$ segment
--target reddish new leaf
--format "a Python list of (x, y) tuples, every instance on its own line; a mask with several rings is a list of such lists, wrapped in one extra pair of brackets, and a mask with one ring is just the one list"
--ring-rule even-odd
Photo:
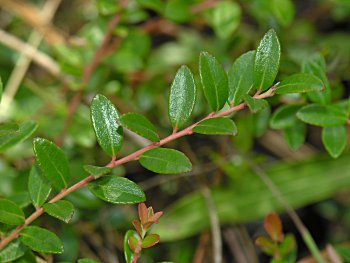
[(153, 246), (158, 243), (159, 243), (160, 239), (160, 236), (157, 234), (151, 234), (147, 236), (143, 239), (141, 246), (143, 248), (148, 248)]
[(266, 217), (264, 223), (264, 227), (266, 231), (274, 242), (282, 242), (284, 237), (282, 229), (282, 224), (280, 219), (278, 215), (274, 213), (269, 213)]

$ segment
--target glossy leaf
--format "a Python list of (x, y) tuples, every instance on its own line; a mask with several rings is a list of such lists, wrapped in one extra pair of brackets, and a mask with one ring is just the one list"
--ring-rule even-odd
[(135, 183), (126, 178), (122, 177), (110, 176), (105, 176), (97, 180), (90, 182), (88, 185), (89, 190), (97, 197), (105, 201), (115, 204), (133, 204), (142, 202), (146, 200), (145, 194), (139, 186)]
[(321, 91), (325, 89), (323, 82), (318, 78), (313, 75), (304, 73), (298, 73), (300, 74), (296, 74), (289, 76), (282, 81), (277, 87), (276, 91), (275, 92), (276, 94), (297, 93), (310, 92)]
[(325, 127), (322, 130), (322, 141), (328, 153), (334, 158), (336, 158), (340, 156), (340, 155), (344, 150), (347, 144), (347, 131), (345, 126), (343, 125), (339, 125), (341, 126)]
[(206, 52), (202, 52), (200, 55), (199, 66), (199, 70), (202, 84), (205, 96), (210, 106), (213, 111), (219, 111), (225, 104), (228, 98), (228, 82), (227, 75), (222, 65), (217, 61), (215, 57)]
[(286, 27), (292, 23), (295, 13), (295, 9), (294, 4), (292, 0), (272, 0), (271, 2), (271, 6), (273, 13), (277, 20), (282, 26)]
[(139, 238), (137, 232), (134, 230), (128, 230), (125, 235), (124, 238), (124, 255), (126, 263), (131, 263), (133, 259), (134, 253), (131, 249), (128, 241), (130, 237), (132, 237), (138, 240)]
[(72, 219), (74, 212), (74, 207), (72, 203), (68, 201), (64, 200), (60, 200), (54, 203), (48, 203), (43, 206), (44, 211), (48, 214), (54, 217), (67, 223)]
[(5, 199), (0, 199), (0, 222), (3, 223), (11, 225), (18, 225), (23, 224), (25, 220), (25, 216), (23, 212), (17, 204), (9, 200)]
[(244, 95), (248, 94), (253, 85), (253, 77), (254, 61), (255, 51), (249, 51), (245, 53), (238, 58), (237, 58), (229, 71), (228, 75), (229, 91), (230, 94), (229, 99), (232, 105), (237, 105), (242, 99)]
[(51, 184), (49, 181), (42, 172), (38, 165), (34, 164), (36, 165), (33, 165), (29, 175), (28, 184), (28, 188), (30, 196), (32, 203), (35, 207), (39, 207), (43, 205), (46, 201), (51, 191)]
[(13, 123), (3, 123), (5, 124), (0, 124), (0, 136), (2, 136), (14, 133), (18, 131), (19, 130), (19, 126), (17, 124)]
[(187, 66), (182, 66), (177, 72), (171, 87), (169, 101), (169, 116), (171, 124), (173, 128), (182, 128), (190, 117), (193, 110), (195, 104), (196, 94), (196, 89), (195, 82), (193, 76), (191, 72)]
[(307, 132), (306, 125), (302, 122), (300, 121), (296, 121), (293, 126), (288, 128), (285, 128), (283, 133), (285, 141), (286, 141), (291, 150), (297, 150), (300, 146), (304, 144), (306, 137), (306, 130)]
[(119, 115), (117, 111), (112, 102), (108, 100), (105, 96), (98, 94), (93, 99), (91, 105), (91, 114), (92, 122), (97, 139), (100, 145), (105, 152), (111, 156), (116, 156), (120, 150), (122, 146), (123, 142), (123, 131), (122, 127), (118, 123)]
[(150, 234), (146, 236), (142, 241), (141, 247), (144, 248), (148, 248), (153, 246), (158, 243), (159, 243), (160, 239), (160, 236), (157, 234)]
[(273, 114), (271, 118), (270, 123), (271, 128), (276, 129), (282, 129), (289, 128), (295, 125), (296, 122), (299, 121), (296, 116), (296, 114), (301, 107), (301, 105), (284, 105), (280, 107), (273, 113)]
[(185, 154), (176, 150), (172, 149), (164, 148), (156, 148), (145, 152), (141, 156), (139, 160), (140, 164), (147, 169), (156, 173), (171, 174), (182, 173), (190, 171), (192, 169), (192, 165), (190, 161)]
[(92, 175), (95, 179), (97, 179), (104, 175), (108, 174), (112, 172), (112, 168), (106, 167), (101, 167), (90, 165), (84, 165), (83, 167), (85, 171)]
[(143, 137), (152, 141), (159, 141), (159, 137), (157, 133), (156, 129), (152, 123), (144, 116), (140, 114), (134, 113), (128, 113), (121, 116), (120, 121), (121, 125), (126, 128), (134, 132)]
[(264, 36), (259, 45), (255, 53), (254, 70), (253, 77), (254, 75), (254, 85), (256, 89), (261, 90), (266, 90), (272, 86), (277, 74), (279, 66), (280, 60), (280, 45), (276, 33), (273, 29), (270, 29)]
[(63, 252), (63, 245), (61, 240), (53, 233), (43, 228), (35, 226), (26, 226), (20, 233), (20, 239), (22, 243), (30, 248), (35, 251), (45, 253), (50, 253), (59, 254)]
[(248, 95), (246, 95), (245, 94), (244, 99), (249, 108), (252, 113), (256, 113), (268, 107), (268, 104), (266, 100), (262, 99), (256, 99)]
[(0, 136), (0, 153), (4, 152), (4, 151), (13, 146), (25, 140), (29, 137), (34, 133), (38, 126), (35, 122), (31, 121), (29, 121), (19, 126), (19, 130), (16, 132), (2, 136)]
[(15, 240), (10, 243), (0, 251), (0, 261), (1, 263), (6, 262), (11, 262), (23, 256), (25, 252), (25, 248), (18, 239), (16, 240)]
[(231, 119), (223, 117), (219, 117), (221, 118), (213, 118), (205, 120), (201, 122), (193, 128), (193, 132), (202, 134), (213, 135), (236, 135), (238, 131), (237, 132), (237, 128), (235, 124)]
[(46, 139), (40, 138), (35, 138), (33, 143), (34, 145), (34, 151), (36, 158), (38, 164), (44, 174), (49, 180), (52, 184), (52, 185), (56, 190), (60, 190), (63, 188), (67, 188), (70, 180), (70, 171), (68, 161), (63, 151), (56, 145), (52, 142)]
[(311, 104), (303, 107), (297, 113), (297, 117), (304, 122), (310, 124), (318, 126), (326, 127), (333, 126), (343, 125), (347, 122), (347, 117), (345, 113), (334, 106), (326, 105), (315, 104)]

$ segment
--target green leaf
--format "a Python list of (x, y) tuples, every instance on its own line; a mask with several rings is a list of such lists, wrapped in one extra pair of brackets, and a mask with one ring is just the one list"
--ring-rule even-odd
[(0, 153), (4, 152), (4, 151), (13, 146), (25, 140), (29, 137), (34, 133), (38, 126), (35, 122), (29, 121), (19, 126), (19, 130), (16, 132), (2, 136), (0, 136)]
[(232, 105), (237, 105), (242, 99), (244, 95), (248, 94), (253, 85), (253, 75), (254, 61), (255, 51), (248, 51), (242, 55), (237, 59), (235, 61), (228, 73), (229, 93), (230, 93), (229, 100)]
[(35, 138), (33, 143), (34, 145), (34, 151), (36, 158), (38, 164), (44, 174), (49, 180), (52, 184), (52, 185), (56, 190), (60, 190), (63, 188), (67, 188), (70, 180), (70, 171), (68, 161), (63, 151), (56, 145), (52, 142), (46, 139), (40, 138)]
[(340, 155), (344, 150), (347, 144), (347, 131), (345, 126), (341, 125), (342, 126), (324, 127), (322, 130), (322, 141), (328, 153), (334, 158), (336, 158), (340, 156)]
[(191, 16), (190, 8), (193, 3), (193, 0), (167, 0), (166, 3), (164, 14), (165, 18), (180, 23), (187, 22), (191, 19), (192, 15)]
[(25, 248), (22, 243), (18, 240), (14, 240), (5, 247), (0, 251), (0, 263), (7, 262), (11, 262), (23, 256), (25, 252)]
[(244, 99), (247, 104), (249, 108), (252, 113), (256, 113), (268, 107), (268, 104), (266, 100), (262, 99), (256, 99), (248, 95), (246, 95), (245, 94)]
[(105, 176), (97, 180), (90, 182), (88, 185), (89, 190), (97, 197), (105, 201), (115, 204), (133, 204), (142, 202), (146, 200), (145, 194), (139, 186), (135, 183), (123, 177), (109, 176)]
[(238, 27), (240, 23), (241, 15), (241, 10), (240, 5), (235, 2), (227, 1), (220, 1), (213, 9), (208, 12), (208, 19), (214, 30), (216, 35), (220, 38), (224, 39), (229, 38), (232, 34)]
[(84, 165), (83, 167), (85, 171), (92, 175), (95, 179), (97, 179), (104, 175), (108, 174), (112, 172), (112, 168), (106, 167), (101, 167), (89, 165)]
[(0, 78), (0, 102), (1, 102), (3, 90), (3, 85), (1, 77)]
[(61, 240), (53, 233), (45, 229), (35, 226), (26, 226), (20, 233), (20, 239), (22, 243), (30, 248), (35, 251), (45, 253), (50, 253), (59, 254), (63, 252), (63, 245)]
[(252, 116), (253, 131), (255, 136), (258, 137), (262, 136), (268, 128), (269, 124), (269, 120), (271, 113), (270, 107), (266, 107), (266, 108), (257, 113), (253, 115)]
[(108, 100), (105, 96), (98, 94), (93, 98), (91, 105), (91, 116), (94, 129), (97, 139), (100, 145), (105, 152), (111, 156), (116, 156), (120, 150), (122, 146), (123, 142), (123, 130), (121, 126), (117, 122), (119, 115), (112, 102)]
[(171, 174), (184, 173), (192, 170), (192, 165), (190, 161), (185, 154), (176, 150), (172, 149), (164, 148), (156, 148), (145, 152), (141, 156), (139, 160), (140, 164), (145, 168), (156, 173)]
[(280, 59), (280, 44), (275, 31), (271, 28), (264, 36), (259, 45), (255, 54), (254, 69), (253, 78), (254, 76), (254, 86), (259, 90), (265, 90), (271, 87), (276, 77), (278, 71)]
[(158, 243), (159, 243), (160, 239), (160, 236), (157, 234), (150, 234), (146, 236), (142, 241), (141, 247), (144, 248), (148, 248), (153, 246)]
[(213, 118), (205, 120), (201, 122), (193, 128), (193, 132), (210, 135), (236, 135), (237, 133), (237, 128), (235, 124), (231, 119), (223, 117), (219, 117), (221, 118)]
[(159, 137), (157, 133), (156, 129), (154, 126), (147, 118), (140, 114), (134, 113), (128, 113), (121, 116), (120, 121), (121, 125), (126, 128), (134, 132), (143, 137), (152, 141), (159, 141)]
[(182, 66), (177, 72), (171, 87), (169, 101), (169, 117), (173, 128), (182, 128), (190, 117), (193, 110), (195, 104), (196, 94), (196, 88), (193, 76), (191, 72), (187, 66)]
[(5, 135), (14, 133), (18, 131), (19, 130), (19, 126), (17, 124), (13, 123), (6, 123), (4, 124), (0, 124), (0, 136), (4, 136)]
[(28, 188), (30, 196), (32, 203), (35, 207), (39, 207), (43, 205), (46, 201), (51, 191), (51, 184), (49, 181), (42, 172), (40, 168), (36, 165), (37, 164), (33, 165), (29, 175), (28, 184)]
[(270, 123), (271, 128), (276, 129), (282, 129), (289, 128), (295, 125), (296, 122), (299, 121), (296, 116), (296, 114), (301, 107), (301, 105), (284, 105), (280, 107), (273, 113), (273, 114), (271, 118)]
[(25, 216), (23, 212), (17, 204), (9, 200), (5, 199), (0, 199), (0, 222), (10, 225), (18, 225), (23, 224), (25, 220)]
[(200, 55), (199, 66), (200, 75), (203, 88), (205, 96), (210, 106), (213, 111), (219, 111), (225, 104), (228, 98), (228, 80), (227, 75), (222, 65), (217, 61), (215, 57), (206, 52), (202, 52)]
[(320, 91), (324, 90), (324, 85), (322, 81), (318, 78), (313, 75), (305, 73), (298, 73), (300, 74), (296, 74), (289, 76), (282, 81), (278, 86), (275, 92), (276, 94), (297, 93), (309, 92)]
[(137, 240), (141, 239), (139, 238), (137, 232), (134, 230), (128, 230), (125, 235), (124, 238), (124, 255), (126, 263), (131, 263), (133, 259), (134, 253), (130, 248), (128, 242), (129, 238), (132, 237), (136, 238)]
[(12, 201), (17, 204), (20, 208), (24, 208), (28, 206), (31, 202), (31, 200), (28, 192), (26, 191), (16, 191), (15, 193), (7, 197), (8, 200)]
[(160, 0), (136, 0), (138, 4), (149, 9), (151, 9), (159, 13), (162, 13), (165, 7), (165, 4)]
[(79, 263), (98, 263), (100, 262), (92, 259), (84, 258), (83, 259), (79, 259), (78, 262)]
[(54, 203), (50, 203), (44, 204), (43, 208), (45, 212), (54, 217), (67, 223), (72, 219), (74, 212), (74, 207), (72, 203), (68, 201), (64, 200), (60, 200)]
[(277, 20), (282, 26), (286, 27), (292, 23), (295, 13), (295, 8), (292, 0), (272, 0), (271, 2), (271, 6), (273, 13)]
[(291, 150), (297, 150), (300, 146), (304, 144), (306, 137), (306, 126), (303, 122), (299, 121), (296, 121), (293, 126), (288, 128), (285, 128), (284, 131), (283, 136), (284, 134), (284, 138)]
[(326, 127), (333, 126), (343, 125), (347, 122), (347, 117), (345, 113), (336, 107), (335, 106), (315, 104), (311, 104), (303, 107), (297, 113), (297, 117), (304, 122), (310, 124), (318, 126)]

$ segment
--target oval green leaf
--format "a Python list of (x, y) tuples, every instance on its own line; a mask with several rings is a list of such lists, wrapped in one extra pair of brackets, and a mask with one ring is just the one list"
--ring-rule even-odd
[(90, 174), (96, 179), (97, 179), (104, 175), (108, 174), (112, 172), (112, 168), (106, 167), (101, 167), (89, 165), (85, 165), (84, 164), (83, 169)]
[(262, 99), (256, 99), (248, 95), (244, 95), (244, 99), (249, 108), (252, 113), (256, 113), (268, 107), (268, 104), (266, 100)]
[(15, 203), (9, 200), (5, 199), (0, 199), (0, 222), (10, 225), (18, 225), (23, 224), (25, 220), (25, 216), (23, 212), (19, 206)]
[(219, 117), (221, 118), (213, 118), (205, 120), (201, 122), (193, 128), (193, 132), (202, 134), (211, 135), (236, 135), (237, 133), (237, 127), (233, 121), (231, 119), (223, 117)]
[(35, 122), (31, 121), (28, 122), (20, 125), (18, 131), (2, 136), (0, 136), (0, 153), (3, 152), (9, 148), (25, 140), (29, 137), (34, 133), (38, 126)]
[(295, 93), (312, 92), (321, 91), (325, 89), (325, 87), (322, 81), (318, 78), (313, 75), (305, 73), (298, 73), (300, 74), (296, 74), (289, 76), (282, 81), (278, 86), (275, 92), (277, 94)]
[(161, 148), (156, 148), (145, 152), (141, 156), (139, 160), (140, 164), (145, 168), (156, 173), (171, 174), (184, 173), (192, 170), (192, 165), (190, 161), (186, 155), (178, 151), (173, 149)]
[(297, 117), (304, 122), (310, 124), (317, 126), (325, 127), (343, 125), (347, 122), (347, 118), (346, 114), (335, 106), (316, 104), (312, 104), (302, 107), (297, 113)]
[(301, 107), (301, 105), (284, 105), (280, 107), (273, 113), (273, 114), (271, 118), (270, 123), (271, 128), (276, 129), (283, 129), (292, 127), (298, 121), (299, 121), (296, 116), (296, 114)]
[(160, 242), (160, 236), (157, 234), (150, 234), (146, 236), (142, 241), (141, 247), (144, 248), (148, 248), (153, 246)]
[(217, 61), (215, 57), (206, 52), (202, 52), (200, 55), (199, 64), (199, 69), (200, 75), (205, 97), (209, 104), (209, 105), (213, 111), (219, 111), (225, 104), (228, 98), (228, 80), (227, 75), (222, 65)]
[(347, 131), (345, 126), (343, 125), (339, 125), (341, 126), (325, 127), (322, 130), (322, 141), (328, 153), (334, 158), (336, 158), (340, 156), (340, 155), (344, 150), (347, 144)]
[(49, 195), (51, 191), (51, 184), (50, 182), (45, 176), (42, 172), (38, 165), (33, 165), (29, 175), (28, 184), (28, 189), (29, 193), (32, 203), (35, 207), (39, 207), (43, 205), (49, 196)]
[(271, 28), (264, 36), (260, 43), (258, 47), (255, 55), (254, 68), (253, 77), (254, 75), (254, 86), (259, 90), (265, 90), (271, 87), (276, 77), (278, 71), (280, 59), (280, 44), (275, 31)]
[(182, 128), (190, 117), (193, 110), (195, 104), (196, 94), (196, 89), (195, 82), (193, 76), (191, 72), (187, 66), (182, 66), (178, 71), (175, 77), (171, 87), (169, 101), (169, 117), (171, 124), (173, 128)]
[(115, 204), (133, 204), (142, 202), (146, 200), (145, 194), (139, 186), (135, 183), (123, 177), (109, 176), (105, 176), (88, 184), (89, 190), (97, 197), (105, 201)]
[(38, 164), (44, 174), (49, 180), (52, 184), (52, 185), (56, 190), (60, 190), (63, 188), (67, 188), (70, 180), (70, 173), (69, 164), (67, 159), (63, 151), (56, 145), (52, 142), (46, 139), (40, 138), (35, 138), (33, 143), (34, 145), (34, 151), (36, 158)]
[(123, 115), (122, 115), (120, 119), (120, 122), (122, 126), (132, 131), (145, 138), (155, 142), (159, 141), (159, 137), (157, 133), (156, 129), (152, 123), (144, 116), (140, 114), (134, 113), (127, 113)]
[(13, 123), (6, 123), (4, 124), (0, 124), (0, 136), (4, 136), (5, 135), (14, 133), (18, 131), (19, 130), (19, 126), (17, 124)]
[(283, 27), (287, 27), (293, 20), (295, 13), (295, 8), (292, 0), (272, 0), (271, 2), (271, 6), (273, 13), (277, 20)]
[(0, 251), (0, 261), (1, 263), (6, 262), (11, 262), (23, 256), (25, 253), (26, 248), (25, 248), (21, 242), (17, 239), (18, 240), (15, 240), (10, 243)]
[(68, 201), (64, 200), (60, 200), (54, 203), (48, 203), (43, 206), (44, 211), (48, 214), (54, 217), (67, 223), (72, 219), (74, 212), (74, 207), (72, 203)]
[(94, 130), (98, 141), (100, 145), (105, 152), (111, 156), (116, 156), (120, 150), (122, 146), (123, 142), (123, 130), (121, 126), (117, 122), (119, 115), (117, 111), (112, 102), (108, 100), (105, 96), (98, 94), (93, 99), (91, 105), (91, 116)]
[(124, 255), (126, 263), (131, 263), (133, 259), (134, 255), (134, 253), (130, 248), (128, 241), (131, 237), (136, 239), (138, 240), (140, 239), (136, 231), (134, 230), (128, 230), (125, 235), (124, 238)]
[(50, 253), (59, 254), (63, 252), (63, 245), (61, 240), (53, 233), (45, 229), (35, 226), (26, 226), (20, 233), (20, 239), (22, 243), (30, 248), (35, 251), (45, 253)]
[(294, 151), (298, 149), (300, 146), (304, 144), (306, 137), (306, 131), (307, 133), (306, 125), (302, 122), (298, 120), (299, 121), (295, 122), (293, 126), (285, 129), (283, 133), (285, 141), (286, 141), (290, 149)]
[(253, 85), (253, 75), (254, 61), (255, 51), (249, 51), (245, 53), (238, 58), (237, 58), (229, 71), (228, 75), (229, 91), (230, 94), (229, 99), (232, 105), (236, 105), (240, 102), (244, 95), (248, 94)]

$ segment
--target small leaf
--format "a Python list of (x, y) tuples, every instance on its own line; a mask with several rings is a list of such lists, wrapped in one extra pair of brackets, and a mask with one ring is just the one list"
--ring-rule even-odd
[(101, 177), (104, 175), (108, 174), (112, 172), (112, 168), (106, 167), (101, 167), (90, 165), (85, 165), (84, 164), (83, 169), (90, 174), (96, 179), (100, 178)]
[(228, 98), (228, 82), (227, 75), (222, 65), (217, 61), (215, 57), (211, 56), (208, 52), (202, 52), (200, 55), (199, 68), (201, 80), (205, 96), (210, 106), (213, 111), (219, 111), (225, 104)]
[(72, 203), (68, 201), (64, 200), (60, 200), (54, 203), (48, 203), (43, 206), (44, 211), (50, 215), (54, 217), (67, 223), (72, 219), (74, 212), (74, 207)]
[(253, 77), (254, 61), (255, 51), (248, 51), (242, 55), (235, 61), (230, 70), (228, 74), (229, 91), (230, 93), (229, 101), (232, 100), (231, 105), (237, 105), (241, 101), (244, 95), (248, 94), (253, 85)]
[(185, 154), (176, 150), (172, 149), (162, 148), (156, 148), (148, 151), (142, 154), (139, 160), (142, 166), (151, 171), (156, 172), (154, 173), (172, 174), (188, 172), (192, 169), (192, 165), (190, 161)]
[(141, 223), (140, 221), (135, 219), (135, 220), (132, 221), (132, 223), (135, 229), (140, 237), (142, 236), (142, 231), (143, 233)]
[(322, 130), (322, 141), (328, 153), (334, 158), (336, 158), (340, 156), (340, 155), (344, 150), (346, 146), (347, 142), (347, 131), (345, 125), (340, 126), (324, 127)]
[(262, 99), (256, 99), (248, 95), (246, 95), (245, 94), (244, 99), (247, 104), (249, 108), (252, 113), (256, 113), (268, 107), (268, 104), (266, 100)]
[(148, 211), (147, 207), (145, 203), (140, 203), (138, 206), (138, 212), (139, 218), (141, 222), (141, 224), (143, 224), (148, 221)]
[(282, 129), (289, 128), (295, 125), (296, 122), (299, 121), (296, 116), (296, 114), (301, 107), (301, 105), (283, 105), (276, 110), (272, 116), (270, 123), (271, 128), (276, 129)]
[(171, 87), (169, 101), (169, 116), (171, 124), (173, 128), (182, 128), (190, 117), (193, 110), (195, 104), (196, 94), (196, 89), (195, 82), (193, 76), (191, 72), (187, 66), (182, 66), (177, 72)]
[(138, 239), (136, 237), (132, 236), (130, 236), (128, 240), (128, 244), (131, 250), (135, 252), (136, 248), (137, 250), (138, 243)]
[(219, 117), (221, 118), (213, 118), (205, 120), (201, 122), (193, 128), (193, 132), (202, 134), (213, 135), (236, 135), (237, 133), (237, 128), (235, 124), (231, 119), (223, 117)]
[(306, 137), (306, 126), (303, 122), (299, 121), (297, 121), (293, 126), (288, 128), (284, 129), (284, 133), (283, 133), (285, 141), (286, 141), (291, 150), (295, 151), (296, 150), (303, 144), (304, 144)]
[(320, 91), (324, 90), (324, 85), (322, 81), (318, 78), (310, 74), (302, 73), (298, 73), (300, 74), (296, 74), (289, 76), (282, 81), (278, 86), (275, 92), (277, 94), (298, 93), (309, 92)]
[(144, 248), (148, 248), (153, 246), (160, 242), (160, 236), (157, 234), (150, 234), (146, 236), (142, 241), (141, 247)]
[(18, 225), (23, 224), (25, 220), (25, 216), (23, 212), (17, 204), (9, 200), (5, 199), (0, 199), (0, 222), (11, 225)]
[(63, 245), (61, 240), (53, 233), (45, 229), (35, 226), (26, 226), (20, 233), (20, 238), (21, 242), (33, 250), (38, 252), (47, 253), (52, 253), (59, 254), (63, 252)]
[(159, 141), (159, 137), (157, 133), (156, 129), (154, 126), (147, 118), (140, 114), (134, 113), (128, 113), (121, 116), (120, 121), (121, 125), (126, 128), (132, 131), (145, 138), (155, 142), (155, 141)]
[(295, 8), (292, 0), (272, 0), (271, 2), (271, 6), (273, 13), (277, 20), (282, 26), (286, 27), (292, 23), (295, 13)]
[(131, 181), (126, 178), (113, 176), (105, 176), (88, 184), (89, 190), (97, 197), (105, 201), (115, 204), (130, 204), (139, 203), (145, 201), (145, 195), (141, 188), (135, 183)]
[(29, 121), (19, 126), (19, 130), (16, 132), (12, 133), (2, 136), (0, 136), (0, 153), (4, 152), (4, 151), (13, 146), (25, 140), (29, 137), (34, 133), (38, 126), (35, 122)]
[(275, 31), (271, 28), (264, 36), (260, 43), (258, 47), (255, 55), (254, 70), (254, 86), (259, 90), (265, 90), (271, 87), (276, 77), (278, 71), (280, 59), (280, 44)]
[(290, 234), (287, 234), (282, 242), (279, 247), (280, 251), (280, 252), (282, 255), (286, 255), (288, 254), (295, 249), (296, 246), (296, 242), (294, 236)]
[(0, 124), (0, 136), (2, 136), (15, 133), (16, 132), (19, 130), (19, 126), (17, 124), (13, 123), (7, 123), (3, 124)]
[(255, 240), (255, 244), (261, 248), (266, 254), (273, 255), (277, 248), (276, 246), (271, 240), (264, 236), (260, 236)]
[(269, 235), (271, 239), (275, 242), (280, 242), (282, 241), (284, 237), (282, 229), (282, 223), (278, 215), (274, 213), (269, 213), (265, 218), (264, 223), (264, 227), (266, 231)]
[(86, 258), (82, 258), (84, 259), (80, 259), (79, 258), (78, 263), (99, 263), (99, 261), (95, 261), (97, 260)]
[(335, 106), (316, 104), (312, 104), (302, 107), (297, 113), (297, 117), (304, 122), (310, 124), (317, 126), (325, 127), (343, 125), (347, 122), (347, 118), (346, 114)]
[(51, 184), (49, 181), (42, 172), (38, 165), (34, 164), (30, 172), (28, 182), (28, 188), (30, 196), (32, 203), (35, 207), (39, 207), (43, 205), (49, 196), (49, 195), (51, 191)]
[(60, 190), (63, 188), (67, 188), (70, 180), (70, 171), (68, 161), (63, 151), (56, 145), (52, 142), (48, 140), (41, 138), (35, 138), (33, 143), (34, 145), (34, 151), (36, 158), (38, 164), (45, 176), (49, 179), (53, 186), (56, 190)]
[(26, 248), (21, 243), (19, 240), (14, 240), (5, 247), (0, 251), (0, 261), (1, 263), (6, 262), (11, 262), (23, 256)]
[(129, 245), (129, 241), (128, 243), (130, 237), (135, 237), (133, 238), (139, 239), (137, 232), (133, 230), (128, 230), (125, 235), (124, 238), (124, 255), (126, 263), (131, 263), (133, 259), (134, 255), (134, 252), (130, 249)]
[(91, 105), (91, 116), (94, 129), (97, 139), (100, 145), (105, 152), (111, 156), (116, 156), (120, 150), (122, 146), (123, 142), (123, 130), (121, 126), (117, 122), (119, 115), (112, 102), (108, 100), (105, 96), (98, 94), (93, 99)]

